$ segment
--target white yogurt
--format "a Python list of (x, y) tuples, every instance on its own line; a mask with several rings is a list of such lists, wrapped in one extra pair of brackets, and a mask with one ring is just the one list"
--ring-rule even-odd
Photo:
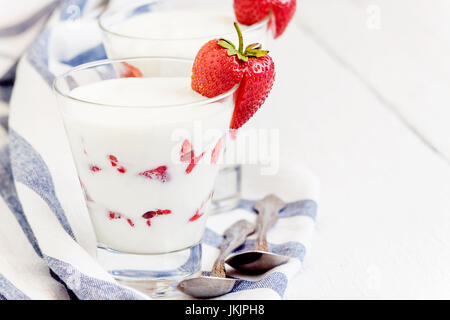
[[(79, 87), (70, 92), (70, 96), (80, 100), (63, 99), (63, 117), (82, 186), (85, 192), (89, 211), (99, 243), (111, 249), (132, 253), (162, 253), (184, 249), (200, 242), (205, 227), (206, 215), (218, 167), (211, 164), (213, 151), (221, 136), (228, 128), (233, 108), (231, 97), (213, 103), (187, 106), (172, 106), (178, 104), (195, 103), (206, 99), (190, 89), (190, 78), (123, 78), (102, 81)], [(189, 159), (180, 162), (182, 145), (186, 139), (192, 142), (195, 158), (204, 153), (199, 163), (194, 166)], [(202, 134), (195, 136), (193, 123), (202, 127)], [(89, 104), (78, 100), (114, 105), (117, 107)], [(208, 129), (219, 129), (213, 135)]]
[[(107, 26), (108, 32), (103, 30), (104, 42), (108, 56), (112, 58), (138, 57), (145, 56), (166, 56), (188, 58), (194, 58), (201, 46), (210, 40), (224, 37), (238, 45), (238, 39), (233, 24), (236, 19), (232, 12), (214, 11), (195, 11), (149, 12), (133, 16), (115, 24)], [(256, 42), (264, 43), (267, 38), (267, 25), (263, 23), (261, 27), (251, 27), (241, 26), (244, 37), (245, 44), (250, 44)]]
[(157, 39), (176, 39), (201, 38), (209, 35), (212, 37), (234, 32), (233, 24), (235, 20), (234, 16), (231, 14), (213, 11), (171, 11), (169, 12), (150, 12), (143, 14), (137, 15), (116, 25), (111, 27), (112, 31), (128, 36), (133, 37)]

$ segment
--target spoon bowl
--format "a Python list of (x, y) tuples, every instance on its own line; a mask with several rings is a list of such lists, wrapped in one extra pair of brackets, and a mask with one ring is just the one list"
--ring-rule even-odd
[(229, 293), (233, 288), (237, 280), (236, 279), (216, 277), (210, 276), (203, 276), (195, 278), (187, 279), (178, 284), (177, 288), (184, 293), (193, 297), (204, 299), (205, 298), (211, 298), (223, 295)]
[(263, 273), (271, 269), (287, 262), (290, 258), (290, 257), (273, 253), (260, 250), (250, 250), (248, 251), (240, 252), (229, 256), (225, 262), (230, 266), (240, 272), (248, 274), (258, 274)]

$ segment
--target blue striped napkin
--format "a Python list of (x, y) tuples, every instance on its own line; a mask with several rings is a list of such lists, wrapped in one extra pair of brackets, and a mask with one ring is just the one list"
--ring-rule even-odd
[[(149, 299), (141, 292), (120, 284), (101, 268), (93, 257), (95, 250), (95, 239), (53, 93), (50, 86), (56, 75), (76, 65), (106, 57), (96, 20), (103, 9), (103, 0), (34, 1), (34, 10), (25, 10), (7, 0), (0, 0), (1, 7), (9, 10), (10, 16), (16, 16), (14, 23), (0, 27), (0, 220), (0, 300), (7, 299)], [(268, 235), (270, 251), (291, 256), (288, 263), (260, 276), (243, 276), (231, 293), (219, 299), (283, 299), (290, 280), (301, 270), (302, 262), (309, 247), (316, 217), (318, 192), (316, 178), (303, 169), (265, 178), (259, 175), (256, 167), (244, 167), (244, 195), (256, 199), (265, 195), (260, 185), (270, 186), (264, 191), (279, 194), (282, 198), (284, 192), (298, 190), (295, 197), (280, 214), (280, 219)], [(209, 218), (203, 242), (203, 270), (210, 270), (218, 251), (224, 229), (240, 218), (255, 221), (256, 213), (252, 210), (255, 201), (244, 199), (234, 211), (214, 215)], [(251, 237), (240, 250), (253, 246), (255, 240)], [(17, 44), (17, 52), (10, 51), (14, 40)], [(251, 186), (258, 185), (258, 194)], [(19, 49), (29, 47), (24, 54)], [(176, 298), (187, 298), (181, 294)]]

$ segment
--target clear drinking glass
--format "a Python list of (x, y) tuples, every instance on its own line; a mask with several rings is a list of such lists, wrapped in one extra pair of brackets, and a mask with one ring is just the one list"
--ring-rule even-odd
[(217, 163), (224, 145), (223, 136), (227, 132), (233, 109), (233, 94), (236, 88), (220, 96), (210, 99), (201, 96), (189, 88), (192, 60), (173, 58), (149, 58), (105, 60), (80, 66), (57, 78), (54, 87), (91, 220), (97, 237), (99, 262), (116, 278), (129, 282), (146, 280), (148, 292), (164, 293), (180, 280), (199, 273), (201, 264), (201, 243), (216, 177), (219, 170)]
[[(232, 1), (228, 0), (217, 1), (205, 0), (157, 0), (149, 1), (133, 2), (133, 3), (123, 7), (115, 7), (106, 11), (99, 19), (99, 23), (103, 36), (104, 44), (109, 58), (119, 58), (149, 56), (168, 56), (188, 58), (193, 59), (202, 45), (212, 39), (225, 38), (238, 45), (238, 39), (233, 24), (235, 20)], [(239, 203), (241, 187), (241, 166), (235, 161), (227, 157), (228, 162), (223, 164), (215, 186), (215, 193), (213, 199), (213, 212), (225, 211), (234, 207)], [(257, 42), (264, 44), (269, 38), (270, 15), (264, 21), (251, 26), (241, 26), (243, 35), (246, 45)], [(234, 140), (228, 135), (228, 146), (232, 146)]]

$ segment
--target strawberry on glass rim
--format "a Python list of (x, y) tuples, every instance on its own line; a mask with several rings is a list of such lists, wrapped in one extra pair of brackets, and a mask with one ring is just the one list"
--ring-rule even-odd
[(235, 94), (235, 106), (230, 126), (230, 129), (238, 129), (244, 125), (255, 113), (262, 105), (265, 101), (272, 88), (275, 78), (275, 67), (271, 57), (267, 54), (270, 52), (261, 49), (261, 44), (256, 43), (248, 45), (244, 50), (243, 38), (238, 23), (233, 23), (238, 34), (239, 42), (239, 46), (237, 49), (234, 44), (227, 40), (223, 39), (217, 39), (207, 42), (198, 52), (193, 65), (191, 86), (193, 90), (209, 98), (217, 96), (230, 90), (239, 83), (238, 87)]
[(237, 21), (244, 25), (252, 25), (261, 21), (272, 11), (275, 19), (275, 25), (274, 38), (277, 38), (282, 35), (295, 13), (296, 9), (296, 0), (234, 0), (234, 9)]

